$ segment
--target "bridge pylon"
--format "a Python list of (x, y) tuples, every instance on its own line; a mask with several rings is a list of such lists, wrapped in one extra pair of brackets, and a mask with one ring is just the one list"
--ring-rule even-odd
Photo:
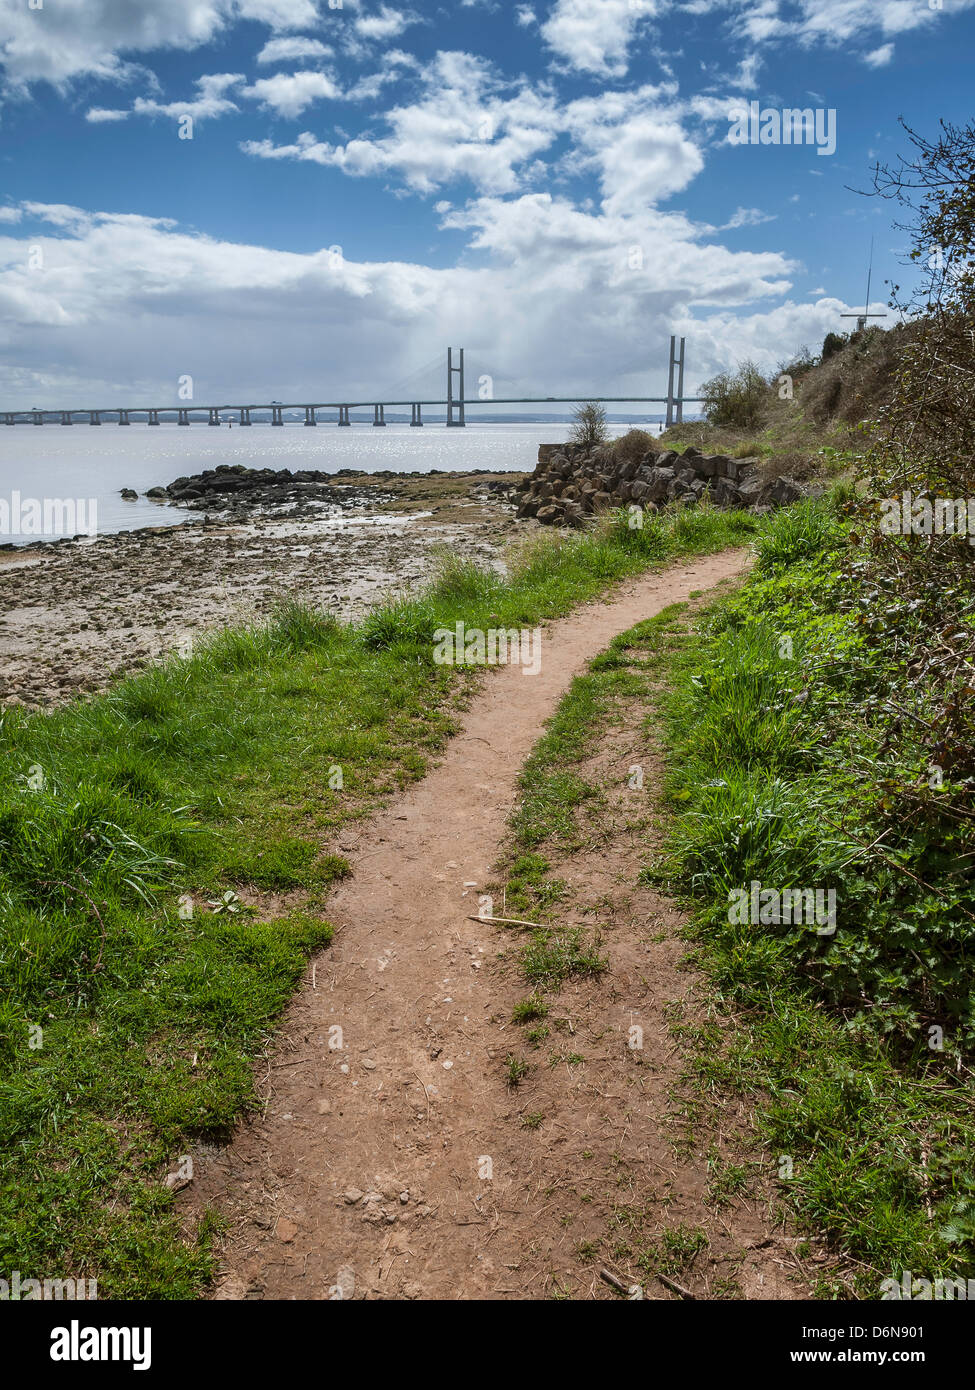
[[(447, 347), (447, 427), (465, 427), (464, 348), (458, 349), (459, 357), (459, 366), (453, 366), (453, 348)], [(454, 380), (455, 374), (458, 378), (459, 397), (454, 397)]]

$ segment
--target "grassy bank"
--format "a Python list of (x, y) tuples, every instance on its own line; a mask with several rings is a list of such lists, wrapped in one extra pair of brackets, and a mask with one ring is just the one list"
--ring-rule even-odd
[(0, 1148), (4, 1173), (0, 1201), (0, 1271), (19, 1270), (24, 1277), (96, 1277), (101, 1297), (183, 1298), (197, 1293), (210, 1274), (210, 1218), (189, 1236), (178, 1225), (166, 1176), (177, 1173), (193, 1142), (224, 1138), (255, 1100), (253, 1067), (312, 950), (327, 944), (332, 931), (322, 913), (328, 884), (349, 870), (334, 848), (337, 829), (420, 775), (448, 736), (472, 675), (434, 663), (432, 633), (436, 626), (518, 627), (553, 617), (657, 562), (743, 543), (755, 531), (752, 517), (704, 510), (649, 520), (640, 531), (610, 520), (592, 535), (537, 540), (514, 557), (507, 579), (447, 559), (436, 584), (348, 626), (295, 606), (260, 628), (222, 633), (185, 660), (174, 660), (126, 681), (106, 695), (45, 716), (7, 710), (0, 721), (0, 1069)]
[[(823, 1291), (878, 1296), (880, 1281), (911, 1269), (916, 1277), (971, 1276), (975, 1271), (975, 1144), (970, 1063), (975, 1032), (975, 998), (972, 993), (975, 832), (968, 786), (932, 766), (929, 742), (933, 714), (949, 696), (932, 673), (919, 678), (915, 654), (937, 639), (921, 606), (878, 578), (858, 536), (828, 499), (781, 512), (762, 528), (756, 573), (735, 596), (719, 603), (671, 658), (669, 794), (676, 820), (671, 859), (647, 871), (674, 883), (697, 906), (698, 959), (744, 1022), (723, 1054), (701, 1055), (696, 1070), (701, 1091), (729, 1088), (759, 1097), (765, 1134), (781, 1156), (781, 1190), (808, 1228), (826, 1232), (844, 1268)], [(755, 882), (765, 889), (832, 889), (837, 895), (836, 931), (772, 921), (734, 922), (732, 893)]]

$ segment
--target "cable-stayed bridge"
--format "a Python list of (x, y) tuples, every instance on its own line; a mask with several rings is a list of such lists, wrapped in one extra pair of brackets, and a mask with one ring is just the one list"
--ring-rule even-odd
[(435, 363), (427, 363), (395, 387), (380, 400), (349, 400), (220, 404), (208, 405), (189, 403), (165, 406), (91, 407), (60, 409), (0, 410), (3, 425), (59, 423), (64, 426), (76, 424), (76, 418), (96, 427), (112, 419), (120, 426), (132, 425), (132, 416), (143, 417), (149, 426), (159, 426), (164, 418), (184, 427), (206, 416), (206, 425), (221, 426), (229, 411), (238, 415), (239, 426), (251, 426), (253, 412), (269, 413), (271, 426), (283, 426), (285, 413), (304, 412), (304, 425), (311, 427), (330, 421), (319, 420), (319, 412), (336, 412), (338, 426), (351, 426), (350, 411), (365, 409), (373, 411), (373, 426), (386, 426), (385, 409), (411, 408), (411, 427), (423, 427), (423, 408), (446, 408), (446, 427), (465, 427), (467, 406), (502, 405), (579, 404), (581, 400), (601, 403), (666, 404), (666, 424), (682, 421), (684, 402), (696, 402), (702, 398), (684, 396), (685, 339), (672, 337), (668, 378), (668, 395), (661, 397), (600, 395), (572, 396), (495, 396), (492, 373), (480, 375), (477, 396), (466, 395), (465, 349), (447, 348), (446, 393), (441, 399), (426, 396), (420, 386)]

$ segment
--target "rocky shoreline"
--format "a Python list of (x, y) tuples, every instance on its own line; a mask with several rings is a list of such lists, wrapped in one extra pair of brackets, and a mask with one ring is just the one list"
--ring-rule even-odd
[(671, 450), (659, 452), (648, 435), (635, 431), (614, 443), (588, 446), (582, 444), (540, 445), (537, 468), (515, 489), (520, 495), (518, 518), (534, 518), (542, 524), (579, 527), (587, 516), (630, 504), (652, 513), (669, 504), (693, 506), (706, 500), (719, 507), (746, 509), (758, 514), (797, 501), (804, 491), (792, 478), (767, 474), (766, 462), (756, 457), (736, 458), (721, 454), (707, 455), (692, 445), (681, 453)]
[(439, 547), (490, 564), (500, 564), (501, 549), (515, 526), (512, 509), (495, 502), (522, 476), (487, 473), (358, 474), (348, 469), (327, 485), (335, 496), (327, 503), (308, 497), (297, 479), (297, 497), (277, 499), (264, 479), (227, 493), (227, 508), (209, 507), (207, 490), (201, 491), (202, 517), (90, 539), (49, 541), (7, 549), (0, 557), (0, 705), (49, 708), (98, 689), (170, 652), (183, 651), (208, 630), (265, 616), (282, 598), (294, 596), (346, 618), (356, 617), (389, 593), (401, 592), (429, 576)]

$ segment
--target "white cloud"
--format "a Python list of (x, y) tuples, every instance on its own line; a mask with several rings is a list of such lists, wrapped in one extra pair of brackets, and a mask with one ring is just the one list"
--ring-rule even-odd
[(196, 82), (199, 94), (190, 100), (161, 103), (154, 99), (136, 98), (131, 109), (134, 115), (161, 116), (179, 119), (188, 116), (195, 120), (212, 119), (240, 109), (226, 93), (245, 80), (242, 74), (212, 74), (200, 77)]
[(263, 106), (286, 118), (295, 118), (316, 101), (326, 99), (334, 100), (341, 98), (341, 92), (333, 79), (325, 73), (310, 71), (300, 71), (289, 75), (281, 73), (269, 78), (260, 79), (250, 86), (243, 88), (241, 95), (260, 101)]
[[(484, 344), (515, 395), (534, 389), (647, 395), (655, 377), (662, 388), (668, 335), (675, 330), (688, 335), (689, 387), (746, 354), (774, 364), (804, 338), (814, 344), (835, 321), (836, 300), (757, 311), (755, 302), (788, 290), (792, 266), (779, 252), (741, 253), (704, 241), (700, 229), (680, 215), (649, 211), (637, 216), (582, 212), (566, 199), (531, 193), (514, 199), (488, 197), (444, 215), (447, 225), (469, 232), (470, 252), (484, 263), (436, 269), (400, 261), (335, 263), (326, 251), (296, 254), (193, 235), (159, 220), (32, 204), (31, 216), (47, 216), (52, 235), (0, 235), (0, 395), (28, 405), (40, 390), (54, 405), (82, 403), (95, 394), (111, 399), (173, 399), (179, 375), (191, 373), (200, 391), (223, 399), (321, 396), (323, 387), (365, 398), (414, 370), (449, 341), (466, 344), (472, 369)], [(43, 246), (45, 271), (28, 269), (27, 242)], [(739, 319), (742, 304), (754, 311)], [(696, 308), (714, 311), (697, 319)]]
[(118, 122), (126, 120), (130, 114), (127, 110), (92, 107), (86, 113), (85, 117), (86, 121), (93, 124)]
[(553, 96), (525, 86), (510, 96), (504, 94), (488, 63), (462, 53), (439, 53), (424, 77), (424, 92), (416, 103), (392, 108), (385, 117), (391, 133), (378, 138), (358, 137), (336, 146), (305, 131), (293, 145), (276, 146), (268, 140), (244, 142), (245, 153), (268, 159), (295, 159), (338, 168), (353, 176), (394, 174), (415, 192), (430, 193), (447, 181), (465, 177), (481, 190), (502, 193), (519, 189), (525, 167), (553, 142), (560, 122)]
[(537, 23), (537, 18), (535, 12), (529, 4), (520, 4), (516, 6), (515, 14), (516, 22), (520, 27), (531, 27)]
[(775, 215), (764, 213), (760, 209), (739, 207), (726, 224), (717, 229), (723, 231), (760, 225), (775, 220)]
[[(945, 17), (948, 9), (934, 8), (923, 0), (795, 0), (795, 10), (785, 6), (784, 0), (717, 0), (733, 14), (736, 31), (756, 43), (785, 40), (807, 46), (821, 42), (834, 47), (877, 33), (889, 37), (912, 32), (936, 24)], [(952, 13), (959, 13), (975, 5), (975, 0), (950, 0)], [(878, 54), (885, 54), (888, 44), (865, 56), (868, 62)], [(890, 60), (886, 56), (878, 60), (881, 64)]]
[(398, 37), (407, 27), (418, 22), (418, 17), (409, 12), (395, 10), (384, 4), (377, 13), (370, 15), (360, 15), (354, 22), (354, 27), (357, 34), (366, 39), (386, 40)]
[(59, 0), (35, 11), (19, 0), (5, 0), (0, 7), (0, 62), (8, 91), (24, 91), (34, 82), (45, 81), (61, 87), (82, 76), (124, 81), (137, 71), (122, 55), (170, 49), (192, 49), (206, 43), (240, 19), (258, 20), (277, 30), (312, 27), (319, 21), (315, 0), (153, 0), (149, 3), (134, 3), (130, 0)]
[(314, 38), (302, 36), (269, 40), (258, 53), (256, 60), (259, 64), (267, 64), (281, 62), (330, 57), (334, 51), (331, 47)]
[(558, 0), (550, 17), (540, 28), (544, 40), (569, 67), (581, 71), (613, 76), (622, 76), (627, 72), (630, 45), (643, 19), (653, 17), (657, 12), (657, 0), (640, 0), (635, 4), (628, 0)]
[(876, 68), (887, 66), (893, 58), (895, 49), (893, 43), (888, 43), (864, 55), (863, 61), (869, 66)]

